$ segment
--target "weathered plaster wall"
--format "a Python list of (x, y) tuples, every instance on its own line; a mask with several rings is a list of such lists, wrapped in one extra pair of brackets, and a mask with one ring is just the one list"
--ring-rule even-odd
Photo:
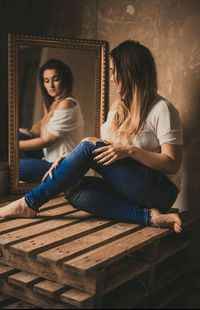
[[(176, 204), (176, 206), (182, 209), (194, 209), (198, 210), (200, 199), (200, 111), (200, 0), (102, 0), (98, 2), (98, 25), (97, 29), (98, 39), (104, 39), (110, 41), (110, 48), (114, 47), (118, 43), (126, 39), (134, 39), (149, 47), (156, 59), (159, 79), (159, 92), (165, 97), (175, 104), (180, 112), (184, 125), (184, 138), (185, 142), (184, 147), (183, 176), (183, 181), (182, 192)], [(113, 100), (114, 94), (112, 87), (111, 88), (110, 100)]]

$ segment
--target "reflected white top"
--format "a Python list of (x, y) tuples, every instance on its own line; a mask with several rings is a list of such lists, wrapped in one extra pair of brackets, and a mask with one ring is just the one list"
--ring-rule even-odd
[[(137, 147), (148, 151), (160, 153), (161, 151), (161, 145), (166, 143), (171, 144), (182, 145), (183, 141), (182, 126), (180, 116), (178, 111), (171, 103), (164, 99), (161, 99), (153, 106), (147, 117), (146, 122), (142, 131), (133, 138), (132, 144)], [(117, 111), (109, 111), (106, 122), (101, 126), (101, 135), (102, 139), (107, 140), (116, 141), (114, 136), (111, 137), (107, 135), (114, 116)], [(177, 187), (180, 191), (181, 177), (180, 169), (176, 174), (170, 175), (166, 175)]]
[(54, 162), (56, 159), (64, 154), (70, 153), (76, 146), (80, 142), (83, 137), (83, 133), (84, 123), (83, 116), (80, 107), (79, 103), (73, 98), (69, 97), (64, 99), (65, 100), (69, 99), (74, 101), (76, 103), (73, 107), (65, 109), (56, 109), (53, 114), (49, 121), (42, 132), (42, 137), (47, 131), (58, 137), (54, 144), (47, 148), (43, 149), (44, 153), (44, 158), (50, 162)]

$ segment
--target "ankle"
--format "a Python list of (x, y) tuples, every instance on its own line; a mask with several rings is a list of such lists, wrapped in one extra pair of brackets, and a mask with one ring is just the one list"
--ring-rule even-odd
[(158, 225), (157, 220), (158, 216), (161, 214), (157, 209), (151, 208), (153, 209), (149, 209), (149, 220), (150, 226), (155, 227), (156, 227), (160, 228), (159, 223)]
[(19, 217), (32, 218), (37, 216), (37, 212), (31, 208), (30, 208), (26, 202), (25, 197), (22, 197), (19, 201), (18, 215)]
[(25, 199), (24, 195), (20, 200), (20, 205), (23, 207), (28, 207), (28, 206), (25, 200)]
[(27, 207), (27, 217), (30, 218), (38, 216), (37, 215), (37, 211), (33, 209), (28, 206)]

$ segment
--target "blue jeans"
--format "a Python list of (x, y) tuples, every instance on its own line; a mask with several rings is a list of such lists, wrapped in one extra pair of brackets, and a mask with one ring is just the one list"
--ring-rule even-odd
[(100, 141), (95, 144), (87, 141), (83, 141), (66, 157), (54, 172), (54, 179), (49, 177), (30, 192), (24, 196), (29, 207), (37, 211), (46, 202), (73, 185), (84, 176), (87, 171), (91, 168), (100, 174), (104, 179), (96, 181), (96, 178), (91, 181), (84, 183), (84, 177), (83, 182), (77, 190), (73, 191), (69, 194), (69, 200), (74, 207), (90, 212), (96, 215), (123, 221), (124, 220), (131, 222), (140, 224), (145, 226), (149, 224), (149, 208), (157, 208), (163, 212), (171, 207), (178, 195), (178, 191), (175, 185), (163, 174), (143, 165), (132, 159), (128, 158), (117, 161), (110, 165), (106, 166), (96, 163), (93, 152), (96, 149), (105, 145), (105, 143)]
[[(36, 183), (40, 182), (45, 173), (50, 169), (52, 163), (51, 163), (41, 158), (44, 156), (42, 148), (38, 150), (30, 151), (25, 151), (21, 152), (19, 164), (19, 176), (21, 181), (32, 183)], [(33, 138), (28, 135), (21, 132), (19, 132), (19, 140), (28, 140)]]
[(52, 164), (44, 159), (31, 158), (27, 157), (28, 158), (21, 158), (19, 162), (19, 176), (21, 181), (32, 183), (39, 183), (44, 175), (50, 168)]
[[(38, 149), (40, 150), (27, 151), (23, 151), (22, 153), (22, 157), (26, 157), (35, 158), (41, 159), (44, 156), (43, 149)], [(19, 140), (29, 140), (34, 138), (32, 137), (27, 134), (23, 133), (19, 131), (18, 136), (19, 136)]]

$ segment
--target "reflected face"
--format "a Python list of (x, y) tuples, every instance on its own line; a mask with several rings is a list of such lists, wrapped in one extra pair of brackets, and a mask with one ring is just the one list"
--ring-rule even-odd
[(63, 92), (63, 88), (62, 84), (61, 79), (57, 70), (55, 69), (46, 69), (45, 71), (44, 69), (43, 76), (44, 86), (48, 94), (52, 97), (56, 97), (60, 96)]
[(120, 93), (121, 91), (121, 83), (117, 81), (117, 75), (116, 71), (112, 58), (110, 60), (110, 80), (114, 85), (117, 92)]

